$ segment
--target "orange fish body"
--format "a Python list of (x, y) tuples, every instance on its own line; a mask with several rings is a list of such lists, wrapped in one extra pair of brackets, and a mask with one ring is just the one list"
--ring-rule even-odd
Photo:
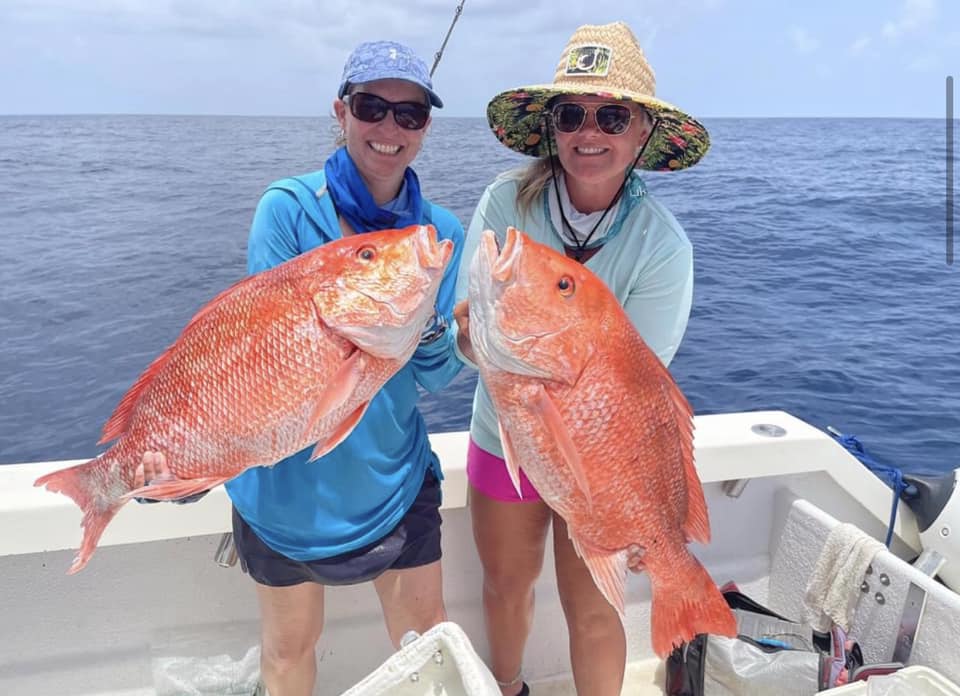
[[(70, 496), (83, 510), (84, 539), (70, 573), (85, 567), (103, 531), (120, 507), (134, 495), (169, 501), (212, 488), (255, 466), (270, 465), (315, 443), (314, 459), (331, 450), (352, 431), (375, 394), (410, 358), (431, 315), (440, 282), (452, 254), (452, 242), (439, 242), (432, 226), (415, 227), (356, 235), (315, 248), (278, 266), (242, 280), (212, 300), (196, 314), (174, 343), (147, 368), (121, 401), (104, 428), (101, 442), (116, 442), (95, 460), (43, 476), (35, 483)], [(142, 455), (148, 451), (163, 452), (172, 476), (142, 486)]]
[(693, 411), (665, 367), (643, 341), (612, 292), (585, 267), (509, 228), (503, 250), (498, 252), (493, 232), (487, 232), (473, 261), (470, 280), (470, 333), (481, 374), (499, 416), (505, 459), (516, 488), (520, 466), (546, 503), (565, 519), (574, 547), (587, 565), (598, 588), (623, 617), (628, 547), (635, 544), (645, 548), (643, 559), (652, 587), (652, 644), (660, 656), (699, 633), (736, 635), (736, 621), (708, 573), (685, 546), (690, 541), (708, 542), (710, 536), (707, 509), (693, 457)]

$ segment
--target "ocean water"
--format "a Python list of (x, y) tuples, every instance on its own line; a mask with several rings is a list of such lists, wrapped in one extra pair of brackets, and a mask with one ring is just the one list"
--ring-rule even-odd
[[(698, 413), (783, 408), (815, 425), (855, 433), (878, 460), (911, 471), (944, 471), (960, 465), (960, 265), (946, 264), (944, 123), (936, 120), (856, 119), (707, 119), (714, 146), (703, 162), (688, 172), (648, 175), (649, 187), (680, 219), (695, 247), (696, 285), (692, 318), (672, 371)], [(52, 116), (0, 118), (0, 427), (0, 463), (93, 457), (101, 426), (142, 369), (176, 337), (194, 312), (217, 292), (245, 275), (245, 238), (259, 194), (274, 179), (319, 168), (332, 147), (331, 123), (326, 119), (214, 117)], [(481, 119), (436, 119), (416, 166), (426, 194), (467, 222), (485, 185), (500, 171), (525, 161), (497, 144)], [(425, 398), (423, 407), (431, 431), (466, 429), (475, 375), (466, 369), (444, 393)]]

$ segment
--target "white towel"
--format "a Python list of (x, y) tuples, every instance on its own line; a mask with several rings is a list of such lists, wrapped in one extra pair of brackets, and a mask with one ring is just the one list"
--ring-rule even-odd
[(813, 627), (820, 631), (828, 631), (833, 622), (848, 632), (853, 619), (857, 601), (861, 593), (860, 589), (868, 566), (879, 551), (885, 549), (884, 545), (866, 534), (855, 525), (840, 523), (829, 534), (809, 580), (804, 600), (809, 611), (807, 617)]

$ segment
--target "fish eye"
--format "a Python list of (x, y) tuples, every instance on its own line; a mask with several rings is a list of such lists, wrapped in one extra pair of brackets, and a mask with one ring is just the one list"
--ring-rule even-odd
[(568, 275), (561, 277), (557, 285), (561, 295), (568, 297), (574, 293), (575, 289), (575, 281)]
[(364, 260), (369, 261), (373, 260), (376, 256), (376, 252), (374, 248), (370, 246), (365, 246), (360, 248), (357, 252), (358, 257)]

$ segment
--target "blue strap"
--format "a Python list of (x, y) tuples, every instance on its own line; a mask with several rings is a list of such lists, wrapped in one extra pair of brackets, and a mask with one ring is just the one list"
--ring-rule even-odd
[(878, 462), (869, 454), (855, 435), (846, 435), (829, 426), (827, 430), (834, 438), (840, 444), (858, 459), (871, 471), (891, 487), (894, 494), (885, 544), (889, 548), (892, 538), (897, 515), (898, 505), (901, 496), (908, 486), (903, 477), (902, 471), (898, 468), (885, 465)]

